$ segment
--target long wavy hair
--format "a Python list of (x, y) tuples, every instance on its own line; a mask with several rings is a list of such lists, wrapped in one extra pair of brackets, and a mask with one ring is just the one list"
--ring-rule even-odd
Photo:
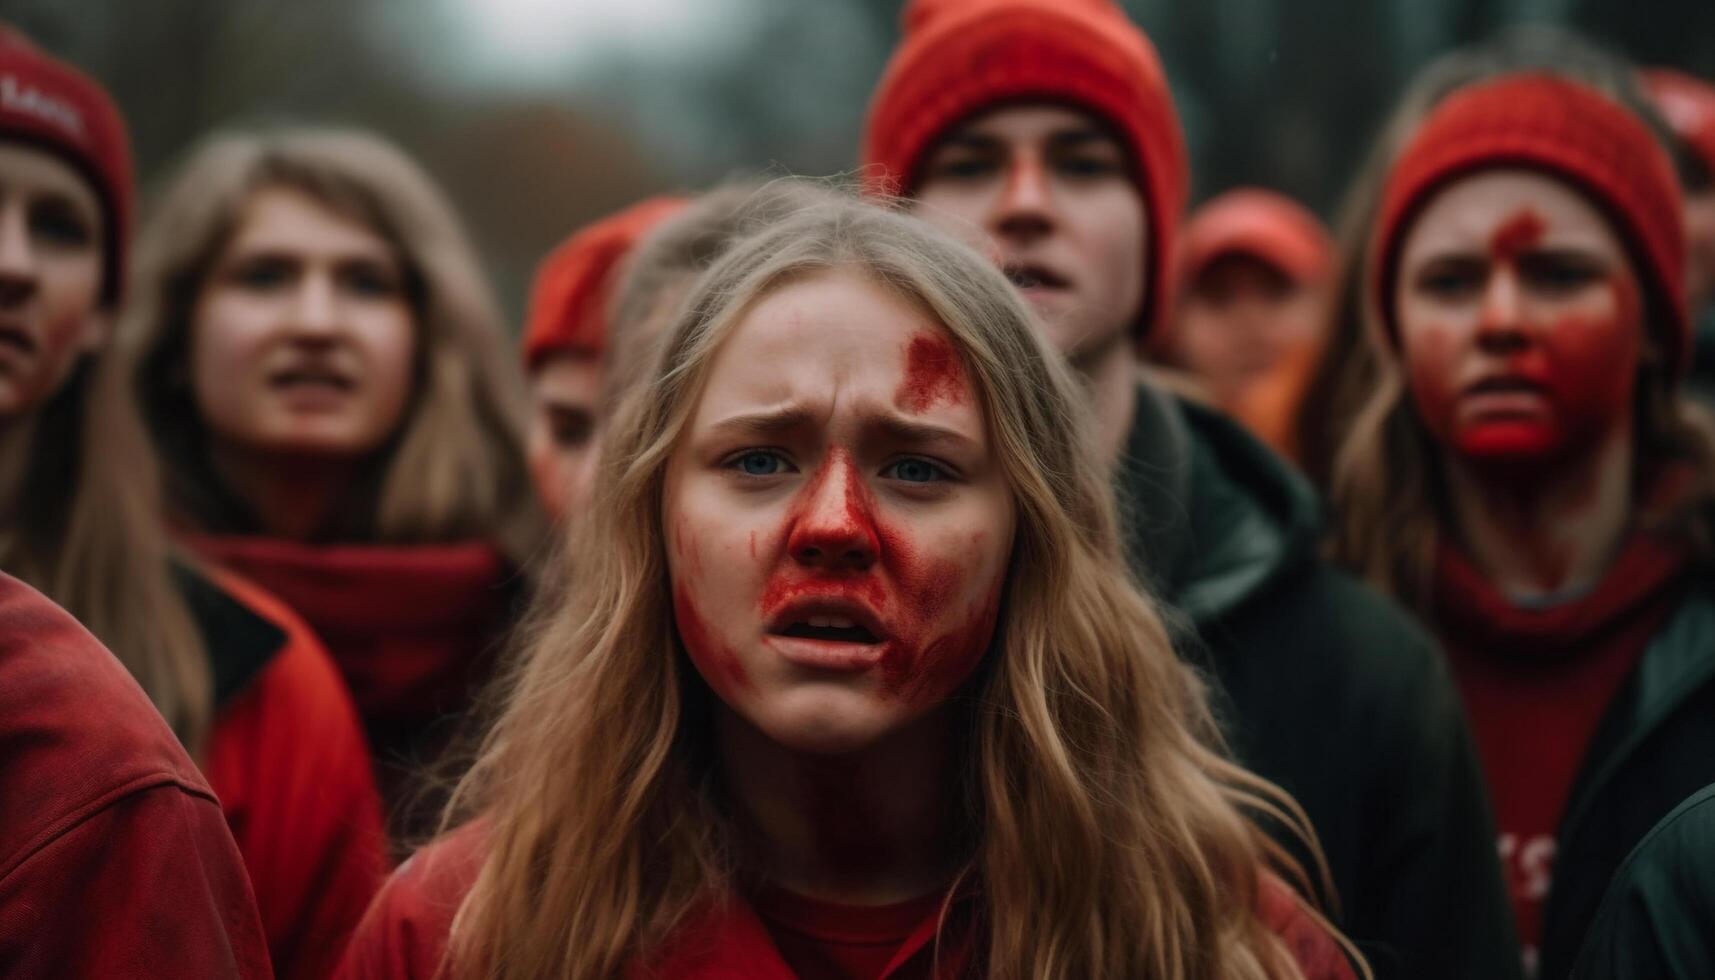
[(490, 289), (452, 208), (430, 178), (399, 149), (362, 131), (288, 129), (268, 132), (215, 134), (195, 149), (161, 199), (139, 240), (130, 298), (116, 334), (150, 433), (167, 467), (167, 500), (175, 518), (215, 534), (253, 532), (256, 517), (223, 486), (210, 460), (207, 431), (197, 411), (188, 369), (189, 341), (197, 298), (256, 192), (278, 186), (302, 192), (333, 211), (363, 224), (390, 243), (401, 263), (418, 337), (412, 397), (395, 434), (368, 462), (357, 500), (335, 533), (339, 540), (409, 544), (475, 538), (496, 539), (513, 558), (527, 554), (540, 540), (540, 524), (523, 460), (523, 390)]
[(910, 217), (841, 197), (793, 215), (737, 244), (694, 286), (655, 355), (648, 398), (629, 399), (611, 431), (597, 480), (593, 517), (578, 524), (565, 590), (539, 594), (495, 722), (452, 800), (442, 829), (480, 817), (488, 850), (453, 925), (442, 972), (457, 977), (606, 979), (648, 962), (692, 912), (729, 894), (739, 876), (709, 732), (713, 697), (688, 661), (675, 629), (663, 541), (663, 474), (697, 404), (715, 353), (758, 299), (800, 277), (831, 269), (852, 269), (924, 307), (950, 332), (980, 393), (987, 425), (1017, 508), (1017, 529), (996, 637), (983, 667), (954, 703), (967, 732), (954, 779), (968, 853), (961, 856), (982, 924), (988, 977), (1150, 977), (1166, 980), (1299, 977), (1293, 957), (1254, 915), (1261, 868), (1291, 864), (1245, 815), (1256, 810), (1310, 832), (1291, 798), (1226, 759), (1198, 677), (1176, 658), (1159, 616), (1122, 559), (1110, 487), (1090, 443), (1083, 399), (1005, 280), (986, 260)]
[[(1632, 67), (1601, 50), (1560, 32), (1529, 31), (1509, 38), (1505, 44), (1466, 51), (1425, 76), (1383, 140), (1350, 218), (1342, 282), (1343, 310), (1334, 328), (1352, 348), (1328, 355), (1339, 362), (1326, 379), (1345, 403), (1329, 477), (1335, 515), (1331, 555), (1375, 586), (1422, 613), (1428, 610), (1437, 543), (1449, 532), (1450, 508), (1440, 464), (1441, 450), (1416, 413), (1400, 354), (1380, 324), (1383, 305), (1393, 298), (1376, 296), (1369, 270), (1374, 250), (1386, 244), (1373, 240), (1373, 223), (1381, 188), (1396, 155), (1420, 120), (1445, 96), (1471, 83), (1525, 68), (1557, 74), (1607, 94), (1633, 112), (1665, 140), (1666, 129), (1638, 87)], [(1681, 536), (1701, 562), (1715, 557), (1715, 430), (1706, 414), (1684, 399), (1664, 357), (1663, 316), (1646, 301), (1644, 352), (1634, 391), (1635, 441), (1633, 484), (1641, 500), (1668, 469), (1690, 478), (1668, 509), (1636, 515), (1642, 525)], [(1357, 221), (1369, 220), (1360, 233)]]

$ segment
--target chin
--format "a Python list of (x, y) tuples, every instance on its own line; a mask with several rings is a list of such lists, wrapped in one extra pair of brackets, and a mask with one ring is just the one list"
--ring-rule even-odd
[(1562, 456), (1568, 447), (1558, 427), (1544, 421), (1509, 421), (1483, 424), (1469, 427), (1459, 433), (1456, 442), (1456, 450), (1468, 459), (1498, 463), (1534, 463)]
[(886, 707), (875, 703), (873, 694), (841, 691), (830, 694), (823, 692), (802, 692), (782, 697), (783, 702), (764, 716), (753, 716), (750, 720), (774, 742), (793, 751), (815, 755), (840, 755), (862, 750), (872, 745), (905, 723)]

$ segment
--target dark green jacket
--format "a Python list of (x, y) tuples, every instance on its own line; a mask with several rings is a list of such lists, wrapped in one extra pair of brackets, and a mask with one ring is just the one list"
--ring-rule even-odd
[(1520, 968), (1484, 787), (1456, 690), (1432, 641), (1399, 608), (1317, 558), (1321, 513), (1307, 483), (1226, 418), (1144, 387), (1117, 479), (1133, 563), (1179, 616), (1174, 626), (1187, 656), (1211, 674), (1223, 725), (1239, 761), (1292, 794), (1309, 815), (1330, 866), (1342, 914), (1336, 918), (1384, 978), (1517, 978)]
[(1631, 853), (1607, 893), (1572, 975), (1577, 980), (1707, 980), (1715, 976), (1715, 785), (1711, 785), (1684, 802), (1655, 827)]
[[(1680, 802), (1715, 780), (1715, 583), (1699, 575), (1691, 583), (1687, 596), (1649, 646), (1601, 722), (1584, 760), (1558, 832), (1552, 884), (1544, 911), (1540, 951), (1541, 978), (1559, 980), (1569, 975), (1607, 888), (1629, 852)], [(1701, 923), (1706, 935), (1715, 934), (1715, 918)]]

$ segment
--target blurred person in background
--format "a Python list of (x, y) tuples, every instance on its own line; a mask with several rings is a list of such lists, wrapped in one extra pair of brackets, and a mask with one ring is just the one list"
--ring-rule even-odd
[[(18, 579), (0, 571), (0, 974), (10, 977), (273, 977), (254, 898), (219, 802), (169, 727), (116, 658), (64, 611)], [(18, 42), (0, 37), (0, 47)]]
[(1529, 972), (1555, 980), (1566, 976), (1610, 878), (1628, 851), (1672, 807), (1715, 775), (1715, 600), (1704, 577), (1715, 542), (1715, 441), (1678, 396), (1690, 352), (1679, 192), (1671, 161), (1651, 129), (1619, 99), (1564, 75), (1529, 70), (1467, 85), (1440, 101), (1411, 136), (1385, 175), (1369, 252), (1366, 302), (1379, 379), (1338, 457), (1335, 479), (1338, 554), (1378, 587), (1414, 606), (1442, 639), (1476, 734), (1499, 824), (1499, 845)]
[(522, 344), (522, 358), (532, 399), (526, 449), (538, 496), (550, 516), (559, 519), (580, 512), (587, 500), (595, 459), (608, 340), (608, 310), (621, 265), (642, 235), (685, 207), (684, 199), (662, 197), (641, 202), (583, 228), (564, 241), (543, 260), (534, 278)]
[(1275, 450), (1289, 456), (1290, 426), (1326, 316), (1327, 283), (1331, 269), (1332, 247), (1325, 229), (1313, 214), (1283, 195), (1259, 188), (1240, 188), (1221, 194), (1194, 211), (1183, 228), (1176, 272), (1178, 305), (1160, 340), (1151, 345), (1158, 358), (1189, 372), (1206, 390), (1215, 404)]
[(169, 545), (160, 509), (154, 457), (138, 424), (110, 338), (126, 271), (133, 185), (125, 124), (106, 93), (90, 78), (43, 53), (17, 34), (0, 29), (0, 567), (45, 591), (113, 649), (200, 764), (219, 797), (255, 887), (275, 971), (284, 978), (325, 976), (380, 881), (383, 855), (379, 806), (362, 735), (348, 694), (321, 644), (299, 618), (253, 585), (179, 554)]
[(444, 751), (513, 619), (524, 583), (518, 571), (543, 533), (523, 452), (523, 389), (491, 295), (454, 212), (427, 176), (397, 148), (358, 131), (285, 130), (219, 134), (198, 145), (179, 169), (141, 236), (134, 288), (118, 337), (139, 408), (165, 467), (169, 512), (187, 543), (209, 559), (262, 583), (306, 618), (325, 641), (351, 690), (377, 758), (379, 779), (394, 836), (409, 836), (429, 814), (414, 777)]
[(1492, 39), (1450, 52), (1427, 65), (1412, 79), (1381, 126), (1343, 200), (1336, 225), (1331, 319), (1321, 332), (1322, 342), (1296, 410), (1288, 443), (1300, 468), (1314, 485), (1326, 492), (1331, 487), (1335, 460), (1354, 418), (1379, 384), (1374, 345), (1367, 338), (1368, 275), (1365, 259), (1374, 227), (1382, 184), (1399, 150), (1432, 108), (1448, 95), (1464, 86), (1512, 71), (1539, 69), (1566, 74), (1601, 88), (1655, 123), (1630, 63), (1580, 36), (1552, 26), (1532, 24), (1503, 31)]
[(1686, 286), (1694, 330), (1694, 355), (1687, 381), (1688, 389), (1706, 404), (1715, 403), (1715, 84), (1671, 69), (1658, 68), (1643, 72), (1643, 83), (1678, 144), (1688, 250)]
[(1220, 414), (1137, 383), (1138, 351), (1172, 309), (1170, 272), (1187, 174), (1178, 121), (1157, 58), (1144, 35), (1109, 0), (918, 0), (904, 10), (905, 35), (873, 97), (864, 140), (864, 163), (876, 184), (912, 200), (915, 213), (982, 246), (1033, 306), (1040, 328), (1075, 370), (1094, 409), (1095, 438), (1118, 498), (1131, 565), (1167, 604), (1184, 657), (1210, 672), (1226, 735), (1240, 761), (1299, 800), (1324, 846), (1341, 924), (1384, 977), (1511, 976), (1518, 968), (1482, 781), (1454, 687), (1430, 640), (1394, 605), (1317, 558), (1321, 511), (1309, 489), (1265, 448)]
[(733, 246), (676, 306), (645, 379), (650, 398), (630, 398), (605, 435), (592, 519), (573, 526), (580, 573), (565, 594), (539, 593), (527, 649), (496, 725), (448, 816), (458, 827), (398, 871), (361, 927), (343, 972), (349, 978), (664, 976), (678, 978), (1158, 977), (1162, 980), (1332, 980), (1354, 976), (1330, 930), (1266, 868), (1280, 855), (1241, 813), (1247, 805), (1283, 813), (1291, 800), (1219, 756), (1200, 679), (1175, 658), (1165, 629), (1123, 565), (1113, 503), (1081, 419), (1075, 381), (1033, 331), (1022, 302), (985, 259), (914, 219), (849, 199), (814, 205)]

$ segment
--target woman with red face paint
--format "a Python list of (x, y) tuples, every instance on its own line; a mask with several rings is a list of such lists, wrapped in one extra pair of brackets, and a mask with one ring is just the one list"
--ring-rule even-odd
[(8, 33), (0, 33), (0, 74), (10, 94), (0, 102), (0, 564), (65, 606), (116, 653), (200, 764), (217, 793), (252, 878), (276, 972), (291, 977), (325, 976), (382, 877), (379, 805), (354, 707), (324, 649), (299, 619), (256, 587), (171, 552), (161, 520), (153, 457), (130, 407), (122, 369), (106, 340), (123, 281), (132, 182), (123, 121), (98, 85)]
[(631, 400), (607, 431), (592, 519), (580, 527), (569, 594), (543, 596), (500, 716), (448, 814), (458, 827), (403, 866), (372, 909), (345, 963), (344, 977), (971, 977), (1350, 977), (1353, 972), (1324, 926), (1265, 867), (1278, 852), (1244, 814), (1295, 812), (1289, 799), (1219, 756), (1200, 682), (1176, 660), (1160, 621), (1124, 567), (1110, 496), (1080, 424), (1076, 385), (1034, 333), (1022, 304), (988, 262), (908, 217), (834, 198), (735, 246), (698, 282), (665, 335), (650, 375), (652, 398)]
[(607, 348), (609, 298), (622, 263), (642, 236), (684, 207), (686, 202), (676, 198), (653, 198), (630, 207), (576, 232), (546, 257), (535, 275), (522, 346), (532, 403), (527, 438), (527, 453), (538, 496), (549, 513), (557, 518), (585, 509), (595, 457)]
[(147, 425), (166, 466), (170, 513), (198, 552), (263, 584), (305, 617), (325, 641), (351, 689), (378, 760), (377, 773), (395, 830), (411, 829), (412, 774), (440, 753), (512, 618), (523, 556), (542, 539), (523, 456), (521, 387), (503, 342), (497, 312), (451, 209), (425, 175), (396, 149), (369, 135), (351, 132), (288, 131), (214, 137), (191, 154), (140, 241), (137, 288), (118, 335)]
[(1499, 843), (1528, 964), (1545, 977), (1564, 977), (1609, 879), (1627, 851), (1678, 802), (1715, 776), (1715, 598), (1705, 574), (1715, 541), (1715, 444), (1677, 398), (1689, 343), (1683, 288), (1684, 246), (1677, 187), (1669, 159), (1641, 119), (1593, 88), (1545, 73), (1518, 73), (1467, 86), (1438, 104), (1403, 149), (1386, 178), (1370, 253), (1370, 304), (1380, 345), (1381, 381), (1340, 454), (1335, 483), (1340, 553), (1377, 584), (1416, 606), (1441, 637), (1463, 695), (1496, 808)]

